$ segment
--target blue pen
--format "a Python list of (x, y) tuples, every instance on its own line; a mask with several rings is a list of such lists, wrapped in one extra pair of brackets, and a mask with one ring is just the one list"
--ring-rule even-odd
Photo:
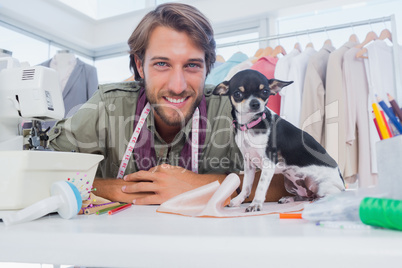
[(389, 108), (381, 98), (376, 95), (376, 98), (378, 103), (391, 121), (392, 123), (397, 129), (399, 133), (402, 133), (402, 127), (401, 123), (397, 120), (396, 116), (391, 112)]

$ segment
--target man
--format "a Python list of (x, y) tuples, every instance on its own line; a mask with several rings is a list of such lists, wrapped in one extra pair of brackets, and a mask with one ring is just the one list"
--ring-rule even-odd
[(183, 4), (172, 3), (161, 5), (146, 15), (134, 31), (128, 42), (130, 49), (130, 65), (134, 72), (136, 82), (130, 82), (100, 86), (99, 90), (74, 116), (61, 122), (51, 131), (50, 144), (56, 150), (103, 154), (105, 158), (100, 164), (94, 183), (97, 195), (114, 201), (127, 202), (137, 204), (159, 204), (179, 194), (217, 180), (222, 181), (229, 172), (239, 172), (243, 163), (242, 157), (234, 142), (232, 130), (231, 105), (226, 97), (212, 96), (213, 87), (204, 87), (205, 79), (215, 60), (215, 44), (212, 28), (206, 18), (196, 8)]

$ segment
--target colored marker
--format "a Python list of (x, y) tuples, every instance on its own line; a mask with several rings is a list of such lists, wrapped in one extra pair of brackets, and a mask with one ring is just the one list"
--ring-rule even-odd
[(388, 99), (391, 105), (392, 109), (396, 115), (399, 119), (399, 120), (402, 124), (402, 111), (399, 106), (396, 102), (394, 98), (389, 94), (387, 92)]
[(109, 211), (108, 212), (109, 215), (112, 215), (128, 208), (131, 207), (132, 204), (130, 203), (128, 204), (126, 204), (117, 208), (113, 209)]
[(386, 127), (387, 130), (389, 134), (390, 138), (393, 137), (393, 131), (392, 133), (390, 125), (386, 119), (384, 112), (384, 111), (381, 110), (380, 112), (383, 120), (384, 120)]
[(113, 209), (115, 209), (119, 207), (126, 205), (124, 204), (121, 204), (114, 206), (103, 209), (96, 212), (97, 215), (101, 215), (108, 212)]
[(383, 139), (387, 139), (391, 137), (390, 136), (387, 130), (386, 125), (382, 117), (379, 109), (376, 103), (374, 103), (373, 101), (372, 106), (377, 123), (381, 133), (381, 135)]
[(279, 216), (280, 219), (302, 219), (302, 214), (300, 213), (280, 213)]
[(377, 101), (383, 110), (391, 121), (392, 123), (397, 129), (399, 133), (402, 133), (402, 127), (401, 123), (399, 123), (397, 119), (393, 113), (391, 112), (389, 108), (385, 103), (380, 97), (376, 96)]

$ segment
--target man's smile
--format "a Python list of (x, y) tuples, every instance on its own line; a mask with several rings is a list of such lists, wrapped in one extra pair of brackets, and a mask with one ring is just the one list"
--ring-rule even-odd
[(169, 102), (177, 104), (182, 103), (189, 97), (181, 98), (175, 98), (165, 97), (163, 98)]

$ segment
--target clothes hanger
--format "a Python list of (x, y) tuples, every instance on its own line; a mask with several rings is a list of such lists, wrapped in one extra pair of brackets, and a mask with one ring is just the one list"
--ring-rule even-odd
[(312, 42), (309, 42), (306, 46), (306, 48), (314, 48), (314, 46)]
[(324, 45), (331, 46), (332, 46), (332, 42), (331, 39), (328, 39), (324, 41)]
[(387, 39), (391, 41), (392, 43), (392, 36), (391, 32), (387, 29), (383, 29), (385, 30), (382, 30), (379, 37), (378, 38), (379, 40), (383, 40)]
[(269, 46), (265, 48), (263, 52), (262, 57), (267, 56), (268, 56), (273, 52), (273, 48)]
[(324, 46), (333, 46), (332, 43), (332, 42), (327, 31), (327, 29), (325, 29), (325, 32), (327, 36), (327, 38), (324, 42)]
[(368, 57), (364, 55), (367, 53), (367, 48), (363, 47), (370, 42), (375, 40), (379, 38), (378, 37), (377, 34), (373, 31), (371, 31), (367, 33), (365, 40), (361, 43), (355, 46), (356, 48), (360, 48), (362, 50), (360, 50), (356, 53), (356, 57), (359, 58), (368, 58)]
[(373, 31), (371, 31), (367, 33), (365, 40), (361, 43), (355, 46), (357, 48), (362, 48), (367, 44), (372, 41), (378, 39), (378, 38), (377, 34)]
[(350, 35), (349, 40), (350, 42), (359, 43), (357, 35), (353, 33), (354, 34)]
[(224, 60), (223, 56), (219, 55), (216, 56), (216, 61), (219, 62), (225, 63), (223, 62), (225, 62), (225, 58)]
[(274, 57), (278, 57), (277, 56), (280, 52), (282, 55), (286, 55), (287, 54), (284, 48), (280, 45), (276, 46), (275, 48), (270, 55), (270, 56)]
[(264, 56), (264, 52), (266, 50), (263, 48), (259, 48), (256, 52), (254, 56), (251, 60), (251, 61), (254, 65), (260, 58)]
[(294, 49), (297, 49), (300, 53), (302, 51), (301, 48), (301, 46), (299, 42), (296, 42), (294, 46)]
[(314, 46), (311, 40), (311, 38), (309, 32), (307, 34), (310, 42), (308, 43), (307, 44), (305, 48), (307, 49), (308, 48), (314, 48)]
[(265, 48), (259, 48), (254, 55), (254, 57), (258, 58), (261, 57), (262, 53), (263, 55), (264, 49)]

